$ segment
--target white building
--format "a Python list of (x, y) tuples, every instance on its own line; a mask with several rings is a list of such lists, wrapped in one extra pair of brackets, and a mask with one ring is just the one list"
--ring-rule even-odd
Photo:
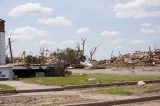
[(6, 79), (11, 80), (13, 79), (13, 67), (8, 65), (0, 65), (0, 80), (8, 80)]
[(0, 20), (0, 65), (4, 65), (5, 63), (5, 50), (6, 52), (5, 47), (5, 27), (4, 29), (5, 25), (4, 26), (5, 21), (1, 19)]
[(0, 20), (0, 80), (5, 79), (9, 79), (9, 80), (13, 79), (13, 74), (12, 67), (5, 65), (6, 62), (5, 61), (6, 54), (5, 56), (6, 52), (5, 47), (5, 21), (1, 19)]

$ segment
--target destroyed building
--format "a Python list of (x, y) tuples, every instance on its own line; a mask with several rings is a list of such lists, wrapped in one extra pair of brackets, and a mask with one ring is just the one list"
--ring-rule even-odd
[[(52, 76), (64, 76), (64, 67), (60, 66), (53, 65), (39, 64), (27, 64), (20, 60), (22, 59), (20, 58), (19, 57), (12, 60), (11, 64), (6, 64), (6, 56), (5, 39), (5, 21), (1, 19), (0, 20), (0, 80), (11, 80), (15, 78), (33, 77), (37, 77)], [(16, 61), (16, 63), (12, 63), (15, 61)], [(10, 49), (11, 50), (11, 46)], [(10, 52), (11, 55), (11, 51)]]
[(112, 57), (110, 61), (111, 64), (118, 65), (124, 65), (128, 64), (137, 65), (149, 65), (147, 64), (153, 65), (160, 64), (160, 49), (157, 49), (153, 51), (144, 51), (146, 52), (138, 51), (133, 52), (135, 53), (130, 53), (123, 55), (115, 57)]

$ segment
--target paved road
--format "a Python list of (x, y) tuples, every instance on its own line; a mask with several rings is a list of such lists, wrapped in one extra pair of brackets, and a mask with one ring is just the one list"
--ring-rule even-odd
[[(91, 70), (77, 69), (70, 69), (68, 70), (72, 71), (73, 74), (81, 73), (92, 74), (113, 74), (124, 75), (128, 75), (129, 74), (129, 70), (119, 71), (112, 71), (108, 69), (103, 69)], [(137, 76), (138, 75), (160, 75), (160, 72), (152, 71), (146, 71), (134, 70)]]
[(25, 83), (21, 81), (0, 81), (0, 84), (5, 84), (13, 87), (17, 90), (23, 90), (36, 89), (45, 89), (54, 88), (58, 88), (61, 86), (55, 86), (57, 85), (52, 86), (48, 86), (44, 85), (33, 84)]

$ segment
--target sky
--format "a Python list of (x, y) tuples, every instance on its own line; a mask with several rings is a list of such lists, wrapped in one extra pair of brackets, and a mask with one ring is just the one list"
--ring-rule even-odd
[[(98, 60), (103, 59), (109, 59), (113, 50), (113, 55), (117, 56), (120, 52), (121, 54), (130, 53), (138, 50), (143, 51), (147, 51), (150, 45), (152, 50), (160, 48), (160, 0), (0, 0), (0, 18), (6, 20), (6, 46), (7, 44), (7, 38), (11, 36), (12, 42), (13, 56), (19, 56), (24, 50), (29, 54), (36, 55), (40, 53), (40, 48), (45, 48), (51, 51), (55, 51), (57, 48), (64, 49), (68, 47), (75, 48), (76, 46), (76, 42), (81, 42), (81, 38), (86, 38), (85, 54), (89, 56), (89, 52), (93, 47), (98, 46), (98, 48), (93, 58)], [(9, 55), (8, 50), (5, 54)]]

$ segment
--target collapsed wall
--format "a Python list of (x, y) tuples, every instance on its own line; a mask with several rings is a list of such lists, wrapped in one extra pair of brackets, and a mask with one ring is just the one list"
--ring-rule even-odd
[(5, 23), (4, 25), (5, 21), (1, 19), (0, 20), (0, 65), (4, 65), (5, 63), (5, 27), (4, 29), (5, 25)]

